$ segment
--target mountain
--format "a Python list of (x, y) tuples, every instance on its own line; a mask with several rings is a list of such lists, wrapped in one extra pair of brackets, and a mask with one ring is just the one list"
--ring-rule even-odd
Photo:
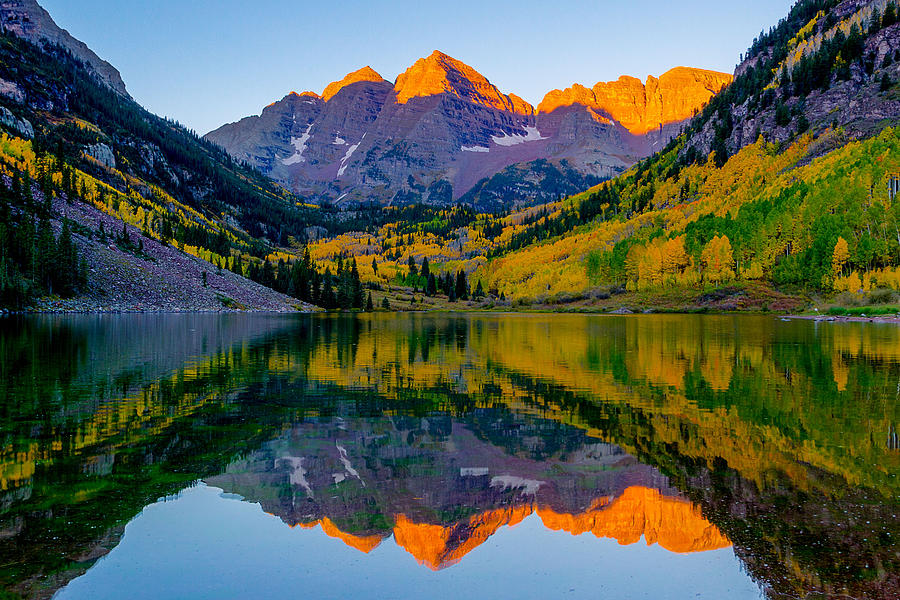
[[(511, 453), (496, 440), (486, 440), (477, 435), (484, 424), (497, 425), (496, 416), (492, 419), (463, 421), (435, 415), (424, 420), (400, 418), (393, 422), (373, 419), (314, 420), (291, 428), (276, 439), (228, 466), (222, 474), (205, 479), (205, 483), (256, 503), (291, 527), (320, 529), (366, 555), (390, 537), (420, 564), (435, 571), (451, 567), (505, 526), (513, 526), (534, 514), (550, 530), (617, 540), (623, 546), (643, 539), (675, 553), (699, 552), (731, 546), (729, 541), (688, 501), (667, 484), (666, 477), (612, 445), (599, 442), (568, 428), (557, 430), (534, 418), (508, 418), (506, 433), (529, 434), (536, 445), (531, 456)], [(566, 452), (545, 452), (562, 442)]]
[(0, 0), (0, 26), (5, 31), (39, 45), (46, 43), (62, 46), (79, 60), (103, 83), (120, 95), (128, 97), (126, 87), (119, 72), (111, 65), (96, 55), (87, 45), (71, 36), (69, 32), (57, 26), (48, 12), (39, 5), (36, 0)]
[[(730, 75), (680, 67), (644, 83), (632, 78), (550, 92), (536, 109), (514, 94), (505, 94), (472, 67), (438, 51), (414, 63), (391, 84), (368, 66), (329, 85), (323, 93), (292, 93), (262, 110), (262, 114), (220, 127), (205, 138), (297, 192), (318, 200), (349, 204), (372, 201), (383, 204), (409, 204), (421, 201), (444, 206), (462, 197), (481, 208), (529, 204), (568, 192), (572, 187), (614, 176), (665, 144), (690, 117), (731, 80)], [(512, 194), (491, 178), (515, 164), (518, 173), (553, 168), (560, 186), (523, 185)], [(465, 195), (478, 184), (478, 194)]]
[[(776, 26), (753, 41), (736, 71), (734, 82), (713, 98), (666, 148), (627, 173), (552, 208), (558, 212), (519, 229), (516, 238), (494, 253), (495, 260), (480, 272), (487, 286), (516, 299), (580, 298), (610, 291), (654, 291), (661, 306), (675, 301), (685, 306), (714, 306), (730, 310), (751, 307), (789, 311), (807, 302), (800, 294), (830, 295), (846, 292), (843, 302), (858, 304), (891, 302), (900, 286), (900, 238), (896, 235), (900, 210), (895, 184), (900, 170), (900, 18), (894, 0), (802, 0)], [(705, 286), (726, 287), (729, 291), (718, 296), (701, 293)], [(636, 297), (613, 299), (610, 304), (641, 303)], [(787, 304), (781, 290), (800, 297)]]
[[(309, 251), (323, 265), (335, 265), (337, 256), (355, 256), (363, 281), (392, 295), (388, 302), (442, 308), (453, 301), (445, 280), (462, 272), (473, 289), (487, 292), (462, 306), (489, 308), (516, 305), (584, 305), (603, 310), (646, 309), (798, 311), (817, 297), (840, 303), (834, 310), (855, 310), (859, 303), (895, 304), (900, 290), (900, 203), (897, 190), (900, 168), (900, 10), (893, 0), (804, 0), (795, 4), (785, 18), (752, 42), (736, 68), (734, 80), (715, 95), (660, 150), (614, 178), (593, 186), (577, 159), (519, 161), (478, 182), (461, 197), (466, 206), (395, 211), (398, 222), (313, 244)], [(681, 117), (720, 83), (714, 74), (678, 69), (645, 83), (627, 78), (590, 88), (578, 85), (548, 94), (533, 114), (497, 113), (524, 120), (533, 119), (542, 140), (522, 141), (514, 149), (525, 151), (560, 141), (561, 135), (547, 123), (570, 127), (573, 140), (594, 144), (591, 131), (625, 130), (632, 140), (667, 139), (666, 129), (652, 124)], [(499, 106), (511, 98), (474, 84), (458, 95)], [(503, 209), (529, 197), (545, 203), (500, 216), (483, 215), (472, 209)], [(669, 89), (692, 90), (683, 103), (672, 102)], [(438, 286), (430, 286), (419, 272), (426, 260)], [(499, 156), (505, 149), (491, 139), (483, 156)], [(440, 78), (426, 90), (445, 89), (446, 81)], [(449, 102), (447, 91), (432, 101)]]
[[(286, 245), (288, 238), (304, 240), (309, 228), (321, 225), (322, 214), (251, 168), (238, 164), (220, 149), (172, 121), (149, 113), (128, 96), (117, 72), (85, 46), (54, 25), (51, 17), (33, 1), (0, 3), (4, 27), (0, 37), (0, 253), (0, 307), (34, 306), (40, 297), (42, 309), (89, 310), (214, 310), (242, 308), (293, 310), (302, 304), (244, 279), (245, 273), (271, 287), (275, 282), (265, 265), (277, 244)], [(76, 301), (58, 303), (59, 296)]]

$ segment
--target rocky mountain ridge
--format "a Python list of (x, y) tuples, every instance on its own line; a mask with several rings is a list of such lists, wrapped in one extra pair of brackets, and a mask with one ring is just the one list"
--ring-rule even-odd
[(46, 10), (39, 5), (36, 0), (0, 0), (0, 27), (5, 31), (39, 45), (46, 43), (62, 46), (85, 65), (100, 81), (119, 94), (128, 97), (128, 92), (119, 72), (116, 68), (98, 56), (83, 42), (70, 35), (68, 31), (59, 27)]
[[(767, 35), (756, 41), (736, 69), (734, 85), (708, 105), (687, 128), (686, 150), (702, 159), (715, 150), (722, 159), (757, 141), (761, 134), (769, 141), (786, 144), (808, 131), (818, 136), (828, 130), (838, 130), (844, 141), (869, 138), (888, 125), (897, 125), (900, 106), (897, 83), (900, 78), (900, 21), (897, 17), (897, 4), (892, 0), (817, 0), (797, 3), (787, 17)], [(827, 154), (835, 145), (822, 144), (813, 151), (812, 156)]]
[[(259, 116), (251, 116), (208, 133), (206, 138), (297, 192), (315, 200), (348, 204), (371, 201), (401, 205), (422, 201), (443, 206), (457, 200), (479, 183), (516, 164), (546, 161), (553, 165), (563, 182), (569, 172), (599, 179), (613, 176), (664, 145), (709, 99), (731, 81), (730, 75), (679, 66), (657, 78), (649, 77), (646, 84), (626, 76), (615, 82), (598, 83), (591, 89), (578, 85), (548, 93), (537, 109), (514, 94), (505, 94), (472, 67), (437, 50), (427, 57), (418, 60), (391, 84), (369, 66), (330, 84), (322, 94), (293, 92), (265, 108)], [(541, 186), (523, 186), (512, 204), (529, 204), (543, 200)], [(496, 195), (478, 194), (479, 201), (490, 206)]]

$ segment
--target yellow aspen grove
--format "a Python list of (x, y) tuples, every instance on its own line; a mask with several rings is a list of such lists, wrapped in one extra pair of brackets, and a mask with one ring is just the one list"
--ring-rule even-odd
[(630, 248), (625, 261), (625, 269), (627, 280), (627, 286), (631, 289), (636, 289), (641, 275), (641, 264), (643, 260), (644, 250), (643, 246), (634, 246)]
[(702, 261), (705, 267), (705, 277), (707, 281), (714, 283), (720, 283), (734, 279), (735, 275), (734, 270), (734, 262), (732, 246), (728, 237), (724, 235), (714, 237), (706, 246), (702, 253)]
[(839, 237), (834, 249), (832, 263), (832, 271), (835, 278), (840, 277), (843, 273), (844, 267), (849, 259), (850, 257), (849, 247), (847, 242), (843, 237)]
[(691, 260), (686, 250), (684, 243), (685, 239), (683, 235), (667, 241), (665, 244), (663, 252), (663, 271), (668, 275), (676, 275), (681, 273), (690, 266)]
[(662, 266), (663, 262), (662, 249), (659, 244), (655, 243), (648, 246), (645, 250), (640, 265), (640, 278), (642, 287), (654, 287), (662, 284)]

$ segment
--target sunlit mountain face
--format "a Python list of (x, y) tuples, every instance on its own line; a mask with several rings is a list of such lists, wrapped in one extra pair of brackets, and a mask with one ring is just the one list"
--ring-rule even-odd
[(151, 597), (177, 597), (198, 581), (212, 598), (226, 581), (232, 594), (252, 579), (249, 596), (281, 593), (300, 585), (324, 598), (369, 591), (375, 595), (453, 597), (477, 578), (488, 592), (596, 597), (597, 589), (649, 597), (894, 598), (898, 587), (898, 408), (896, 387), (900, 374), (900, 330), (854, 324), (787, 323), (766, 317), (469, 315), (311, 316), (181, 316), (9, 319), (0, 322), (0, 582), (12, 597)]

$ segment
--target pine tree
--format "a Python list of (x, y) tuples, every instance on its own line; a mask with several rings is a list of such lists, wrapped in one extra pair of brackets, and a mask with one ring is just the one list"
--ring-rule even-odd
[(327, 268), (322, 278), (322, 290), (320, 298), (320, 306), (327, 309), (334, 309), (338, 307), (337, 300), (335, 296), (330, 268)]
[(371, 312), (374, 310), (373, 299), (371, 291), (368, 294), (366, 301), (365, 308), (366, 312)]
[(485, 295), (482, 284), (482, 281), (479, 279), (477, 283), (474, 295), (474, 298), (479, 299), (483, 298)]
[(390, 309), (391, 311), (391, 307), (387, 297), (386, 296), (383, 298), (382, 305), (381, 303), (382, 309), (389, 311)]
[(57, 243), (57, 268), (55, 271), (57, 278), (57, 287), (60, 294), (64, 296), (71, 295), (75, 291), (78, 286), (77, 276), (79, 266), (77, 252), (71, 238), (69, 223), (67, 219), (63, 219), (63, 225)]
[(56, 244), (49, 218), (45, 216), (39, 220), (37, 239), (37, 252), (34, 260), (35, 270), (32, 280), (51, 294), (53, 293), (53, 282), (51, 274), (55, 267), (56, 259)]
[(892, 1), (887, 4), (881, 23), (882, 28), (886, 28), (891, 26), (895, 24), (898, 19), (896, 2)]
[(460, 270), (457, 274), (455, 286), (455, 296), (461, 300), (468, 300), (469, 294), (468, 286), (465, 273), (464, 271)]
[(360, 279), (357, 263), (355, 258), (353, 258), (351, 263), (351, 267), (350, 271), (351, 277), (352, 304), (353, 308), (362, 309), (364, 305), (364, 301), (362, 285)]

